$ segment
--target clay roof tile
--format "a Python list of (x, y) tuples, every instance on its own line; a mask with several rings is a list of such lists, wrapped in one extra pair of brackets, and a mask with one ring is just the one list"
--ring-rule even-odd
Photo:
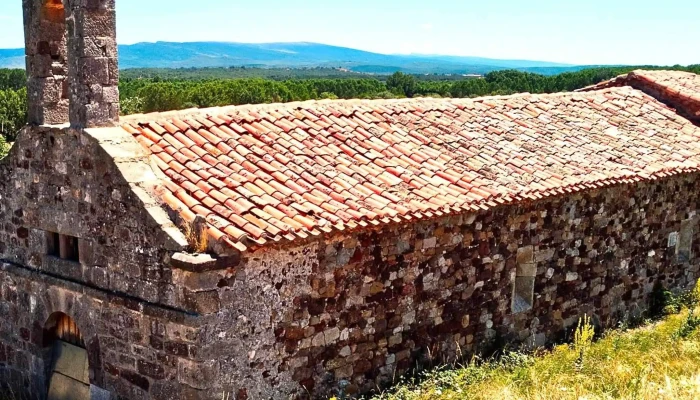
[[(163, 201), (189, 221), (203, 212), (215, 216), (209, 229), (213, 236), (239, 249), (284, 239), (292, 240), (335, 230), (358, 229), (370, 225), (432, 217), (470, 210), (481, 210), (526, 199), (534, 199), (622, 182), (631, 182), (700, 169), (700, 129), (653, 98), (628, 87), (607, 87), (587, 92), (546, 95), (520, 95), (479, 99), (430, 99), (310, 102), (293, 105), (258, 105), (217, 109), (215, 116), (199, 115), (127, 123), (123, 128), (153, 153), (154, 164), (164, 172), (167, 190), (162, 190)], [(697, 101), (700, 88), (696, 76), (637, 72), (643, 80), (663, 86), (672, 96), (685, 95), (689, 101)]]

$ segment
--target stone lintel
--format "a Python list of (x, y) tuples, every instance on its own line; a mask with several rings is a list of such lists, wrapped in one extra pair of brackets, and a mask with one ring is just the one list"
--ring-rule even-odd
[(170, 260), (170, 265), (175, 268), (181, 269), (187, 271), (200, 273), (210, 271), (224, 270), (230, 268), (234, 268), (238, 266), (241, 260), (240, 254), (228, 256), (219, 257), (208, 254), (192, 254), (181, 252), (173, 254)]

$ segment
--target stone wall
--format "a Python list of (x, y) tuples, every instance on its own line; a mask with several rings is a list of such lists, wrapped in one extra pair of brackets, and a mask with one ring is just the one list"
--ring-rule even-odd
[[(10, 155), (0, 165), (0, 258), (0, 385), (10, 385), (27, 398), (38, 399), (45, 385), (45, 349), (42, 342), (43, 327), (50, 315), (60, 310), (74, 318), (84, 334), (91, 357), (91, 383), (115, 393), (121, 399), (200, 399), (321, 398), (334, 393), (363, 393), (384, 385), (412, 368), (444, 362), (510, 342), (533, 346), (561, 339), (585, 312), (605, 327), (645, 310), (653, 287), (686, 288), (698, 277), (698, 257), (682, 262), (671, 242), (683, 241), (675, 234), (694, 226), (691, 254), (700, 255), (700, 230), (696, 214), (700, 185), (696, 174), (601, 189), (481, 212), (378, 227), (364, 232), (328, 235), (276, 247), (268, 247), (237, 257), (216, 258), (179, 253), (187, 246), (180, 233), (150, 194), (156, 179), (140, 146), (121, 130), (77, 130), (33, 127), (21, 134)], [(78, 237), (80, 242), (80, 262), (71, 262), (47, 255), (45, 230)], [(534, 287), (532, 305), (515, 314), (511, 309), (515, 282), (519, 288)]]
[(114, 399), (146, 399), (161, 400), (202, 398), (201, 392), (186, 384), (201, 379), (205, 364), (196, 360), (200, 330), (196, 325), (196, 318), (181, 312), (170, 310), (61, 279), (5, 263), (0, 265), (0, 313), (3, 317), (0, 326), (0, 392), (12, 399), (43, 399), (46, 391), (50, 348), (45, 341), (44, 325), (53, 313), (62, 312), (72, 317), (82, 332), (88, 353), (91, 384), (115, 394)]
[[(224, 279), (228, 273), (226, 268), (237, 263), (241, 257), (213, 257), (182, 254), (188, 243), (153, 194), (159, 181), (142, 147), (126, 132), (118, 128), (87, 130), (29, 126), (20, 134), (9, 155), (0, 163), (0, 304), (0, 386), (20, 384), (12, 390), (23, 398), (39, 399), (45, 387), (46, 348), (41, 345), (42, 330), (52, 312), (63, 312), (73, 318), (86, 336), (88, 349), (96, 358), (91, 361), (91, 383), (119, 395), (122, 399), (201, 398), (200, 390), (214, 384), (202, 377), (216, 362), (200, 357), (198, 327), (216, 316), (219, 302), (208, 293), (189, 291), (188, 286), (201, 284), (202, 271), (216, 269)], [(79, 260), (67, 260), (51, 254), (47, 231), (73, 237), (78, 240)]]
[[(346, 393), (365, 392), (388, 383), (413, 367), (448, 361), (510, 341), (531, 346), (562, 339), (584, 313), (593, 314), (595, 322), (605, 327), (637, 315), (646, 308), (654, 286), (660, 284), (668, 288), (687, 288), (699, 277), (700, 233), (695, 213), (700, 192), (697, 174), (632, 185), (623, 185), (477, 213), (378, 228), (370, 232), (322, 238), (308, 243), (263, 250), (244, 256), (241, 265), (224, 278), (221, 272), (199, 274), (200, 279), (189, 278), (187, 286), (218, 296), (219, 314), (204, 330), (201, 353), (205, 359), (218, 360), (219, 378), (214, 380), (217, 393), (225, 391), (241, 399), (308, 397), (322, 398), (341, 389)], [(511, 309), (515, 276), (529, 270), (534, 277), (534, 297), (532, 309), (516, 314)], [(696, 256), (688, 263), (680, 262), (668, 240), (688, 218), (694, 221), (693, 251)]]
[(37, 125), (66, 123), (69, 119), (68, 63), (65, 13), (61, 0), (23, 0), (25, 39), (25, 44), (28, 98), (28, 123)]
[[(227, 267), (238, 262), (240, 257), (215, 258), (179, 253), (188, 246), (185, 238), (153, 195), (159, 181), (142, 147), (126, 132), (118, 128), (87, 130), (29, 126), (20, 134), (9, 155), (0, 162), (0, 347), (0, 393), (9, 386), (18, 398), (41, 399), (46, 387), (47, 348), (43, 342), (43, 330), (52, 313), (62, 312), (73, 318), (82, 332), (90, 355), (91, 384), (113, 392), (120, 399), (203, 399), (202, 389), (215, 385), (206, 376), (213, 376), (219, 359), (204, 359), (200, 353), (200, 328), (217, 314), (205, 315), (218, 309), (218, 300), (212, 300), (210, 294), (190, 291), (187, 286), (201, 281), (204, 271), (216, 269), (222, 277), (227, 277)], [(70, 261), (50, 254), (47, 231), (78, 238), (79, 260)]]
[(118, 126), (120, 112), (118, 82), (119, 78), (118, 55), (116, 37), (116, 19), (115, 0), (66, 0), (68, 7), (67, 19), (70, 89), (70, 124), (75, 127), (87, 127)]
[[(170, 222), (167, 215), (149, 193), (149, 183), (156, 179), (138, 143), (128, 144), (133, 138), (109, 134), (109, 130), (97, 130), (101, 136), (93, 136), (88, 133), (70, 129), (28, 127), (19, 137), (8, 156), (0, 164), (0, 259), (94, 287), (178, 308), (184, 296), (172, 282), (172, 273), (167, 261), (169, 254), (186, 244), (182, 235)], [(54, 232), (79, 238), (80, 262), (71, 262), (48, 254), (46, 232)], [(170, 226), (170, 233), (164, 231), (163, 226)]]
[(26, 63), (28, 79), (28, 122), (33, 125), (70, 123), (75, 127), (97, 127), (118, 125), (120, 108), (118, 87), (119, 75), (116, 35), (116, 21), (115, 0), (23, 0)]

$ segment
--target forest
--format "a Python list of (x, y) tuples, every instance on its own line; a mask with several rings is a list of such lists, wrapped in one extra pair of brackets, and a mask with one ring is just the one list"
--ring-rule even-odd
[[(492, 95), (504, 95), (521, 92), (540, 93), (549, 93), (573, 90), (597, 83), (628, 72), (638, 67), (621, 67), (617, 68), (593, 68), (580, 71), (548, 76), (511, 70), (492, 72), (482, 78), (464, 77), (452, 79), (430, 75), (409, 75), (398, 72), (390, 76), (378, 77), (369, 76), (338, 78), (320, 78), (316, 77), (279, 79), (248, 78), (226, 79), (218, 75), (215, 80), (206, 75), (207, 70), (198, 70), (202, 73), (200, 79), (192, 79), (192, 72), (187, 73), (187, 78), (177, 76), (176, 72), (170, 71), (170, 79), (159, 76), (135, 76), (127, 72), (121, 81), (120, 90), (123, 110), (125, 114), (171, 110), (195, 107), (206, 107), (243, 104), (300, 101), (315, 99), (356, 98), (450, 97), (462, 98)], [(677, 66), (672, 68), (700, 73), (700, 65), (688, 67)]]
[[(464, 98), (491, 95), (504, 95), (521, 92), (549, 93), (573, 90), (601, 82), (640, 67), (609, 67), (605, 68), (594, 68), (548, 76), (512, 70), (491, 72), (482, 77), (474, 77), (447, 75), (409, 75), (398, 72), (388, 76), (378, 76), (350, 73), (329, 69), (273, 70), (266, 74), (237, 68), (192, 69), (182, 70), (124, 70), (119, 87), (123, 114), (131, 114), (199, 107), (297, 101), (320, 99), (431, 97), (447, 97)], [(26, 120), (26, 80), (24, 70), (0, 70), (0, 131), (5, 140), (12, 141)], [(663, 68), (689, 71), (700, 74), (700, 65), (686, 67), (676, 66)]]

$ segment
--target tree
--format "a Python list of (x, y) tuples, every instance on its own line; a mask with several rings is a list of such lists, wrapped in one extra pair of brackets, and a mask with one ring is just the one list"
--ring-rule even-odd
[(26, 75), (24, 70), (20, 69), (0, 69), (0, 90), (5, 90), (9, 89), (14, 90), (19, 90), (25, 87), (26, 83)]
[(330, 92), (322, 92), (319, 97), (320, 99), (324, 99), (337, 100), (338, 98), (339, 97), (335, 94)]
[(9, 141), (13, 141), (21, 128), (26, 124), (27, 118), (27, 93), (25, 88), (18, 90), (0, 90), (0, 129), (3, 136)]
[(120, 110), (122, 115), (127, 115), (138, 114), (143, 111), (143, 99), (137, 96), (131, 97), (125, 97), (120, 100)]
[(407, 97), (412, 97), (416, 93), (417, 83), (415, 76), (405, 74), (401, 72), (395, 72), (392, 76), (387, 79), (386, 86), (388, 90), (395, 94)]

